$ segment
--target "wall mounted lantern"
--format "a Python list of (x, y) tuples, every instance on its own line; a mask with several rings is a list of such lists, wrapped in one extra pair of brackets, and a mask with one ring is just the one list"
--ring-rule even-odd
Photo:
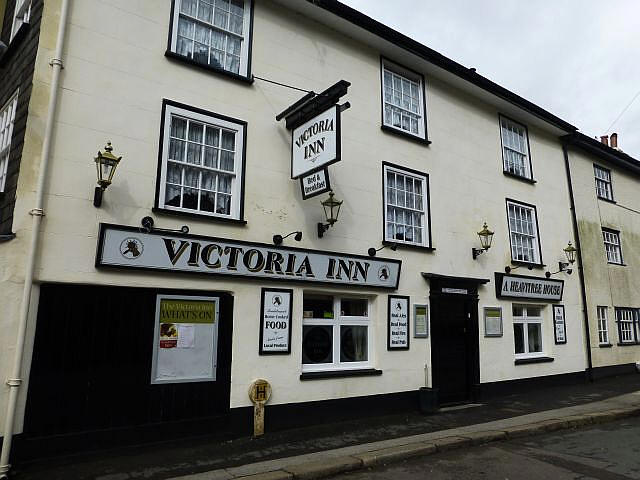
[(397, 243), (393, 243), (389, 245), (384, 245), (377, 249), (376, 249), (372, 247), (368, 249), (368, 255), (371, 257), (375, 257), (378, 251), (380, 251), (385, 248), (389, 248), (393, 251), (397, 251)]
[(295, 231), (283, 236), (278, 234), (274, 235), (273, 236), (272, 240), (273, 240), (274, 245), (278, 246), (282, 244), (284, 239), (289, 237), (290, 236), (295, 234), (295, 235), (294, 239), (299, 242), (302, 238), (303, 233), (301, 232), (303, 231)]
[(337, 222), (341, 206), (344, 201), (339, 201), (334, 198), (334, 193), (330, 191), (329, 198), (320, 203), (322, 204), (327, 222), (327, 225), (320, 222), (317, 225), (318, 238), (322, 238), (324, 234), (327, 230)]
[(577, 250), (570, 241), (567, 246), (563, 250), (567, 258), (568, 262), (559, 262), (559, 270), (553, 273), (546, 271), (545, 275), (547, 278), (558, 273), (565, 272), (569, 275), (572, 273), (572, 268), (568, 268), (575, 263), (576, 259)]
[(100, 207), (102, 202), (103, 193), (112, 182), (113, 177), (117, 167), (123, 157), (117, 157), (112, 154), (113, 146), (108, 141), (103, 154), (100, 150), (95, 160), (97, 172), (97, 181), (98, 185), (95, 189), (94, 194), (94, 207)]
[(482, 249), (472, 248), (472, 255), (474, 260), (480, 255), (486, 252), (490, 249), (494, 232), (489, 229), (486, 222), (485, 222), (481, 231), (477, 232), (481, 245)]

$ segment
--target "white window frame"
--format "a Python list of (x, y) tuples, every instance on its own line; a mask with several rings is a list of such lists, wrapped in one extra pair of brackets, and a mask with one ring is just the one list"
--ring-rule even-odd
[[(532, 165), (530, 151), (530, 147), (527, 127), (500, 114), (499, 118), (500, 124), (500, 133), (504, 172), (519, 177), (531, 180), (533, 179)], [(521, 168), (509, 167), (515, 163), (508, 161), (514, 155), (522, 159), (522, 164)], [(516, 170), (523, 170), (521, 172)]]
[[(383, 221), (384, 241), (406, 245), (410, 245), (422, 247), (431, 247), (430, 214), (429, 176), (427, 174), (385, 163), (383, 163)], [(390, 220), (388, 214), (388, 207), (401, 209), (406, 213), (407, 211), (422, 214), (422, 229), (423, 233), (421, 242), (410, 241), (397, 239), (390, 235), (388, 225)], [(388, 187), (388, 173), (392, 173), (411, 178), (414, 181), (420, 181), (422, 190), (422, 210), (415, 208), (415, 203), (417, 196), (413, 196), (414, 207), (408, 207), (389, 204)], [(406, 204), (406, 195), (407, 191), (405, 189), (405, 206)], [(396, 196), (398, 190), (394, 188)]]
[(22, 25), (29, 23), (30, 16), (31, 12), (31, 0), (16, 0), (12, 23), (12, 27), (9, 41), (11, 42), (19, 30)]
[[(516, 359), (545, 357), (544, 326), (545, 307), (542, 305), (534, 305), (512, 304), (511, 312), (513, 320), (513, 324), (522, 324), (524, 337), (523, 339), (525, 352), (523, 353), (515, 353), (515, 327), (514, 330), (514, 354)], [(540, 325), (540, 351), (536, 352), (529, 352), (528, 331), (528, 324), (533, 324)], [(540, 310), (540, 316), (529, 316), (527, 310), (531, 308), (536, 308)], [(522, 308), (523, 312), (523, 316), (515, 316), (513, 313), (513, 307)]]
[(0, 110), (0, 193), (5, 192), (6, 183), (11, 147), (13, 131), (18, 103), (19, 91), (16, 91)]
[[(245, 132), (246, 124), (233, 122), (229, 119), (223, 119), (213, 114), (208, 115), (183, 108), (168, 103), (165, 104), (163, 140), (157, 204), (158, 208), (202, 216), (240, 220), (241, 207), (243, 191), (243, 177)], [(176, 116), (235, 132), (235, 147), (234, 170), (233, 172), (184, 163), (184, 165), (193, 168), (215, 172), (219, 172), (226, 175), (232, 175), (231, 198), (230, 215), (168, 205), (165, 202), (167, 182), (167, 167), (170, 145), (171, 120), (172, 116)]]
[(594, 170), (595, 185), (597, 197), (603, 199), (607, 200), (612, 201), (614, 200), (613, 195), (611, 175), (611, 171), (607, 169), (596, 164), (593, 164)]
[[(539, 236), (539, 232), (537, 214), (537, 207), (513, 200), (507, 199), (506, 203), (507, 207), (507, 222), (509, 234), (509, 238), (512, 261), (528, 264), (539, 265), (542, 263), (541, 244)], [(520, 225), (523, 225), (522, 218), (522, 211), (529, 211), (532, 225), (531, 232), (525, 232), (523, 227), (517, 232), (512, 229), (512, 220), (518, 228), (518, 220), (517, 216), (512, 218), (511, 215), (510, 206), (520, 210), (521, 214)], [(526, 246), (522, 240), (527, 238), (531, 238), (533, 247), (533, 260), (525, 260), (518, 258), (519, 249), (524, 249)]]
[[(251, 10), (253, 0), (244, 0), (244, 15), (242, 31), (242, 35), (237, 34), (229, 30), (217, 26), (213, 24), (185, 14), (180, 12), (181, 8), (182, 0), (173, 0), (173, 16), (171, 25), (170, 40), (170, 51), (175, 54), (179, 55), (177, 48), (179, 19), (181, 15), (196, 23), (232, 36), (241, 39), (240, 65), (238, 75), (249, 77), (249, 61), (251, 38), (251, 23), (252, 19)], [(225, 68), (219, 68), (209, 63), (205, 64), (197, 62), (197, 63), (225, 73), (236, 74)], [(215, 5), (215, 0), (209, 0), (205, 3)], [(209, 61), (211, 58), (211, 47), (209, 50)], [(193, 58), (186, 57), (195, 62)], [(197, 0), (199, 5), (200, 0)]]
[[(381, 86), (382, 93), (381, 97), (382, 103), (382, 122), (383, 126), (426, 141), (426, 120), (425, 87), (424, 76), (399, 65), (387, 59), (382, 58), (381, 65)], [(387, 103), (386, 99), (385, 92), (387, 86), (385, 82), (385, 72), (387, 71), (393, 75), (398, 76), (414, 84), (417, 84), (418, 96), (417, 102), (418, 112), (412, 112), (411, 109), (406, 109), (391, 102), (389, 105), (402, 110), (409, 114), (418, 116), (418, 133), (411, 132), (411, 126), (407, 129), (394, 125), (392, 121), (387, 123), (385, 112)]]
[(614, 230), (602, 228), (603, 237), (603, 241), (607, 258), (607, 262), (611, 264), (623, 265), (624, 261), (622, 252), (621, 237), (620, 232)]
[[(332, 326), (332, 363), (302, 364), (302, 372), (315, 372), (334, 371), (355, 370), (372, 368), (373, 362), (373, 322), (371, 321), (373, 304), (372, 300), (368, 297), (364, 296), (344, 295), (316, 292), (304, 292), (303, 295), (316, 296), (329, 296), (333, 297), (333, 319), (323, 318), (303, 318), (302, 324), (304, 329), (305, 326)], [(340, 334), (341, 326), (367, 326), (367, 361), (355, 362), (340, 362)], [(367, 316), (341, 316), (341, 299), (350, 300), (367, 300)], [(301, 359), (302, 357), (302, 341), (301, 343)]]
[(598, 332), (599, 345), (610, 345), (608, 326), (608, 306), (597, 306)]
[[(640, 340), (640, 309), (636, 308), (620, 307), (615, 307), (616, 321), (618, 328), (618, 336), (620, 344), (638, 344)], [(626, 334), (627, 334), (632, 338), (627, 338)]]

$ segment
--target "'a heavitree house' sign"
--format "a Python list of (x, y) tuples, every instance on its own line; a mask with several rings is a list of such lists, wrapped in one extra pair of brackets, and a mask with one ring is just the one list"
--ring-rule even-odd
[(277, 280), (356, 285), (393, 289), (397, 289), (401, 266), (401, 260), (377, 258), (294, 248), (282, 248), (272, 245), (185, 234), (168, 233), (163, 231), (147, 232), (135, 227), (101, 224), (96, 262), (96, 267), (110, 267), (127, 268), (262, 278), (266, 280)]
[(562, 300), (564, 281), (517, 275), (509, 275), (502, 273), (496, 272), (496, 295), (500, 298), (513, 298), (554, 301), (558, 301)]

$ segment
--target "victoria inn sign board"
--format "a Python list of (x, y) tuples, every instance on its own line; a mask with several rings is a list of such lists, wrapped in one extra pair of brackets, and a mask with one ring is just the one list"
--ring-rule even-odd
[(258, 279), (347, 285), (397, 289), (401, 266), (401, 260), (376, 258), (338, 253), (292, 248), (282, 248), (272, 245), (177, 233), (147, 232), (139, 228), (105, 224), (101, 224), (95, 267), (109, 267), (222, 275), (233, 277), (252, 277)]
[(321, 169), (340, 160), (340, 106), (336, 105), (317, 115), (298, 127), (292, 130), (292, 155), (291, 178), (296, 179)]

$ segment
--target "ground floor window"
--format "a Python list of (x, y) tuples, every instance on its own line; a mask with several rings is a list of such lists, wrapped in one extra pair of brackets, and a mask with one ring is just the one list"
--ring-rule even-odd
[(634, 308), (615, 308), (616, 316), (616, 321), (618, 325), (618, 334), (620, 343), (627, 344), (633, 344), (638, 343), (640, 336), (640, 309)]
[(342, 297), (312, 294), (305, 294), (303, 302), (303, 328), (302, 357), (303, 371), (317, 371), (339, 369), (356, 369), (370, 366), (370, 337), (369, 300), (365, 298)]
[(517, 357), (539, 356), (543, 352), (542, 329), (543, 331), (542, 307), (537, 306), (513, 305), (512, 309), (513, 317), (514, 340), (515, 346), (515, 353)]
[(598, 306), (597, 309), (598, 326), (599, 344), (601, 345), (605, 345), (609, 344), (608, 323), (608, 307), (604, 306)]

